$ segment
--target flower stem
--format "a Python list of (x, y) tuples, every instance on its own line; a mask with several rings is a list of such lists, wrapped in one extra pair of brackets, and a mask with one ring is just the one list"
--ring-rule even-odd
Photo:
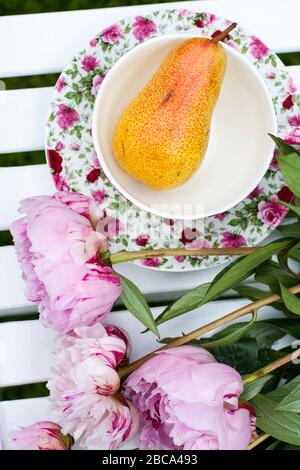
[[(276, 294), (272, 294), (272, 295), (251, 303), (220, 318), (176, 339), (153, 352), (152, 352), (128, 365), (119, 369), (119, 373), (120, 377), (125, 377), (131, 373), (145, 362), (155, 355), (156, 352), (183, 345), (194, 339), (203, 335), (222, 325), (252, 312), (266, 305), (268, 305), (276, 301), (280, 300), (280, 296)], [(292, 293), (296, 294), (300, 292), (300, 284), (297, 285), (288, 289)], [(283, 360), (285, 358), (281, 358), (273, 364)], [(287, 363), (295, 357), (293, 355), (292, 359), (287, 360)], [(254, 380), (262, 375), (258, 375)], [(266, 367), (272, 367), (272, 364)], [(269, 368), (266, 373), (270, 372)], [(299, 357), (300, 355), (300, 349), (299, 351)]]
[(216, 43), (225, 39), (228, 34), (237, 26), (237, 23), (233, 23), (222, 32), (221, 33), (214, 37), (210, 40), (212, 43)]
[(286, 355), (270, 364), (258, 370), (252, 374), (249, 375), (243, 380), (244, 384), (248, 384), (255, 381), (256, 380), (267, 375), (275, 370), (280, 367), (300, 357), (300, 348), (295, 351)]
[(254, 252), (259, 248), (253, 247), (242, 247), (240, 248), (213, 248), (191, 249), (180, 248), (176, 249), (169, 249), (165, 248), (149, 250), (127, 251), (122, 251), (112, 254), (111, 255), (111, 263), (114, 264), (146, 258), (158, 257), (177, 256), (231, 256), (240, 255), (244, 256)]
[(268, 438), (270, 437), (270, 435), (265, 433), (260, 436), (253, 442), (248, 446), (247, 450), (251, 450), (264, 441)]

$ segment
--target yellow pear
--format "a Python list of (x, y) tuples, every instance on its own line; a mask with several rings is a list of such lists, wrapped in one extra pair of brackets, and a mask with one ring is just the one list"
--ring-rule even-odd
[(115, 158), (123, 170), (133, 177), (152, 189), (161, 190), (173, 188), (187, 181), (198, 168), (205, 155), (208, 143), (211, 119), (221, 88), (226, 67), (226, 55), (223, 47), (219, 43), (237, 24), (233, 24), (223, 32), (211, 39), (205, 38), (193, 38), (185, 41), (169, 52), (150, 80), (134, 99), (130, 102), (119, 118), (113, 137), (113, 147)]

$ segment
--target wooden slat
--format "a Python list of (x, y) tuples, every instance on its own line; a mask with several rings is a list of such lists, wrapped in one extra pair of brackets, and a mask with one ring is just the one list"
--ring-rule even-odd
[[(17, 400), (7, 401), (0, 403), (0, 450), (7, 450), (11, 449), (11, 444), (9, 436), (10, 432), (22, 427), (28, 426), (38, 421), (46, 421), (51, 420), (51, 410), (49, 398), (43, 397), (45, 398), (38, 398)], [(133, 449), (137, 447), (135, 438), (134, 438), (121, 447), (121, 450), (126, 450)], [(79, 448), (75, 445), (72, 449), (79, 450)]]
[(55, 188), (48, 169), (45, 165), (31, 165), (33, 166), (7, 167), (0, 168), (0, 195), (2, 202), (0, 206), (0, 230), (4, 230), (8, 228), (12, 221), (19, 217), (18, 212), (19, 201), (25, 197), (44, 194), (46, 195), (54, 192)]
[[(181, 293), (194, 287), (202, 283), (211, 281), (221, 268), (214, 268), (195, 272), (177, 273), (153, 271), (131, 263), (125, 263), (116, 266), (116, 270), (136, 283), (151, 302), (158, 301), (163, 302), (178, 297)], [(36, 306), (25, 299), (24, 291), (24, 284), (21, 278), (21, 272), (16, 258), (14, 246), (0, 247), (0, 316), (11, 315), (36, 311)]]
[(10, 432), (24, 426), (27, 426), (39, 421), (49, 420), (51, 414), (50, 409), (50, 403), (48, 398), (35, 398), (31, 399), (13, 400), (0, 403), (0, 450), (7, 450), (11, 448), (11, 445), (9, 437)]
[[(44, 328), (38, 320), (17, 322), (9, 322), (0, 324), (0, 343), (1, 347), (0, 364), (0, 387), (29, 383), (35, 383), (44, 381), (48, 379), (52, 362), (51, 352), (53, 348), (54, 334), (52, 330)], [(159, 326), (161, 337), (171, 337), (180, 336), (182, 332), (188, 332), (220, 317), (248, 303), (248, 300), (234, 300), (218, 301), (204, 306)], [(127, 311), (110, 312), (106, 321), (122, 327), (129, 333), (133, 346), (131, 358), (132, 361), (160, 347), (156, 338), (151, 331), (142, 335), (140, 331), (144, 329), (140, 322)], [(259, 313), (259, 318), (280, 317), (281, 314), (268, 307)], [(155, 318), (162, 311), (163, 307), (156, 307), (152, 309)], [(250, 316), (246, 316), (243, 320), (248, 320)]]
[(279, 52), (300, 50), (299, 22), (300, 6), (298, 0), (274, 0), (270, 2), (255, 0), (244, 2), (237, 0), (211, 0), (209, 1), (190, 1), (166, 4), (142, 5), (130, 7), (41, 14), (3, 17), (0, 20), (0, 43), (10, 46), (0, 48), (1, 77), (55, 72), (60, 71), (80, 48), (94, 35), (110, 24), (126, 16), (135, 15), (162, 8), (189, 8), (200, 11), (210, 11), (238, 21), (250, 31), (264, 40), (270, 47)]

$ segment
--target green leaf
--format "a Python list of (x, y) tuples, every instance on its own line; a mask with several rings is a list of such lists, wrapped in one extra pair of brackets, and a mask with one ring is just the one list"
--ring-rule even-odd
[(279, 402), (291, 392), (295, 389), (294, 388), (300, 384), (300, 375), (298, 375), (292, 380), (287, 383), (268, 393), (267, 396), (276, 402)]
[(221, 272), (212, 282), (201, 304), (202, 305), (214, 299), (228, 289), (234, 287), (252, 273), (255, 268), (275, 254), (281, 251), (291, 245), (291, 240), (285, 240), (287, 239), (273, 242), (263, 247), (259, 248), (256, 252), (252, 253), (245, 257), (239, 259)]
[(297, 318), (289, 319), (282, 318), (276, 319), (278, 318), (272, 319), (268, 319), (267, 322), (280, 329), (286, 334), (290, 335), (297, 339), (300, 339), (300, 319), (296, 317)]
[(255, 274), (255, 279), (258, 283), (262, 283), (268, 285), (273, 293), (280, 293), (279, 282), (283, 284), (283, 285), (287, 287), (291, 287), (295, 284), (295, 280), (277, 263), (273, 261), (267, 261), (259, 266)]
[(272, 375), (267, 375), (265, 376), (260, 378), (253, 382), (246, 384), (245, 384), (243, 393), (240, 398), (245, 401), (248, 401), (255, 397), (262, 389), (267, 382), (272, 378)]
[(300, 299), (294, 294), (289, 291), (284, 285), (280, 283), (281, 293), (282, 298), (286, 306), (291, 312), (295, 314), (300, 315)]
[(295, 213), (300, 217), (300, 207), (294, 205), (280, 200), (280, 204), (285, 206), (286, 207), (287, 207)]
[(122, 292), (121, 299), (128, 310), (144, 325), (149, 329), (157, 336), (159, 337), (159, 333), (150, 309), (147, 302), (145, 298), (137, 286), (127, 278), (123, 276), (118, 273), (118, 275), (121, 278), (123, 291)]
[(283, 235), (289, 237), (300, 238), (300, 222), (284, 225), (279, 225), (278, 229)]
[(300, 384), (299, 384), (295, 386), (295, 387), (289, 394), (282, 399), (276, 407), (275, 410), (286, 411), (296, 413), (300, 413)]
[(292, 245), (294, 240), (288, 239), (281, 239), (258, 249), (257, 251), (245, 257), (237, 259), (218, 274), (210, 284), (206, 283), (195, 288), (178, 299), (174, 303), (170, 305), (160, 314), (156, 320), (157, 325), (161, 324), (169, 320), (192, 310), (213, 300), (229, 289), (234, 287), (253, 273), (256, 267), (280, 251)]
[(279, 166), (285, 180), (290, 190), (298, 197), (300, 197), (300, 157), (298, 153), (295, 152), (291, 154), (279, 156), (278, 159)]
[(239, 323), (239, 328), (236, 328), (232, 331), (227, 334), (223, 331), (221, 335), (220, 334), (216, 339), (216, 334), (213, 338), (209, 339), (205, 339), (199, 340), (198, 344), (208, 349), (225, 346), (225, 345), (232, 344), (240, 340), (245, 333), (252, 327), (255, 322), (257, 318), (257, 313), (255, 312), (250, 322), (246, 323)]
[(287, 155), (296, 152), (296, 149), (292, 146), (288, 144), (287, 144), (280, 138), (271, 134), (268, 134), (275, 143), (283, 155)]
[(281, 441), (296, 445), (300, 445), (300, 415), (288, 412), (284, 412), (276, 410), (276, 402), (268, 397), (260, 394), (256, 395), (252, 401), (255, 407), (257, 415), (257, 425), (262, 431)]
[(235, 343), (218, 348), (214, 349), (213, 354), (217, 361), (224, 363), (230, 366), (239, 371), (240, 374), (245, 374), (250, 373), (256, 370), (256, 366), (258, 358), (258, 348), (256, 340), (251, 338), (242, 338), (240, 341)]
[(168, 307), (158, 316), (156, 320), (156, 324), (158, 325), (178, 316), (183, 314), (196, 308), (200, 305), (208, 289), (210, 284), (206, 283), (199, 286), (193, 289), (185, 294)]

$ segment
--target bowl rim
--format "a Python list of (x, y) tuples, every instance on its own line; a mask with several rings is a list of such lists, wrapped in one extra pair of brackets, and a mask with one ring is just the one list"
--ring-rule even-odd
[[(180, 39), (183, 37), (190, 38), (209, 38), (206, 36), (183, 32), (177, 33), (163, 34), (150, 39), (132, 48), (119, 58), (107, 73), (100, 87), (96, 96), (93, 110), (92, 125), (92, 133), (94, 145), (100, 165), (108, 179), (117, 191), (129, 201), (139, 208), (147, 212), (167, 219), (190, 220), (201, 219), (221, 213), (225, 212), (243, 201), (258, 184), (263, 178), (272, 160), (275, 147), (275, 143), (270, 142), (270, 155), (254, 182), (246, 188), (234, 202), (220, 207), (218, 211), (212, 210), (197, 214), (193, 217), (184, 214), (165, 211), (149, 206), (130, 194), (117, 180), (110, 170), (102, 153), (100, 141), (96, 137), (98, 133), (98, 117), (101, 100), (110, 81), (110, 76), (115, 74), (120, 66), (131, 56), (136, 54), (137, 50), (145, 47), (149, 47), (153, 42), (160, 42), (169, 38)], [(276, 134), (278, 130), (278, 124), (277, 117), (270, 92), (262, 76), (251, 62), (237, 50), (223, 42), (221, 44), (228, 52), (234, 56), (248, 68), (260, 83), (261, 88), (264, 90), (265, 97), (269, 103), (270, 115), (271, 119), (270, 122), (271, 128), (269, 133)]]

